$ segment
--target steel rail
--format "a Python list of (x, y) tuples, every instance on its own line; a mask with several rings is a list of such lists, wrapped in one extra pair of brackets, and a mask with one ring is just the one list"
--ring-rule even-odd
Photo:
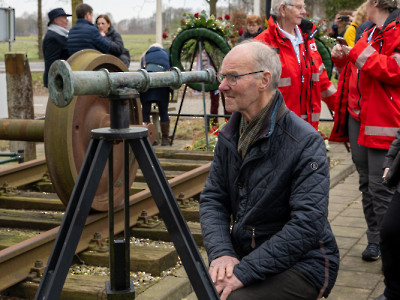
[[(46, 263), (49, 256), (58, 231), (60, 227), (59, 226), (46, 232), (0, 251), (0, 272), (1, 276), (0, 285), (0, 291), (4, 290), (26, 279), (37, 260), (41, 260)], [(211, 161), (209, 163), (178, 176), (168, 181), (176, 198), (181, 192), (188, 198), (200, 193), (208, 176), (211, 164)], [(98, 232), (104, 237), (108, 237), (108, 217), (107, 213), (91, 214), (88, 218), (77, 248), (76, 254), (88, 248), (90, 242), (93, 238), (94, 233)], [(146, 210), (149, 216), (158, 214), (158, 209), (149, 190), (147, 189), (130, 197), (130, 226), (135, 225), (142, 211)], [(123, 207), (119, 207), (115, 212), (115, 234), (120, 233), (124, 228)]]
[(47, 172), (47, 166), (45, 158), (40, 158), (33, 160), (1, 169), (0, 170), (0, 188), (4, 188), (15, 187), (24, 185), (32, 183), (40, 180), (44, 177)]

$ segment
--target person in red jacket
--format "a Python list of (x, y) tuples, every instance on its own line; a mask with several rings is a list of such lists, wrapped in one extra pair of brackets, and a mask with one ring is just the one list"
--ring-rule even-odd
[(279, 83), (279, 89), (283, 95), (287, 107), (294, 112), (300, 117), (308, 122), (317, 130), (319, 122), (321, 110), (321, 99), (327, 103), (329, 108), (333, 109), (333, 96), (336, 90), (329, 79), (316, 45), (314, 37), (317, 32), (316, 26), (311, 22), (303, 18), (306, 13), (305, 5), (303, 0), (277, 0), (272, 2), (271, 16), (268, 22), (269, 27), (255, 38), (265, 43), (276, 50), (280, 57), (282, 68), (282, 74)]
[(367, 223), (367, 236), (368, 244), (362, 255), (363, 260), (372, 261), (380, 258), (380, 227), (389, 203), (393, 197), (394, 190), (385, 187), (382, 183), (382, 168), (385, 156), (400, 126), (400, 11), (397, 7), (397, 0), (367, 0), (366, 5), (368, 19), (376, 25), (364, 33), (353, 48), (347, 46), (335, 45), (331, 54), (334, 63), (342, 70), (338, 86), (335, 107), (335, 123), (330, 137), (331, 141), (350, 142), (353, 161), (356, 165), (359, 176), (359, 188), (362, 193), (362, 200), (365, 218)]

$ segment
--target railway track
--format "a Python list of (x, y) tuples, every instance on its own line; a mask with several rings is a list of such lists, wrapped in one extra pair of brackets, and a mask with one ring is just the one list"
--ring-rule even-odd
[[(4, 187), (0, 197), (0, 287), (3, 295), (9, 295), (18, 291), (17, 296), (31, 297), (37, 287), (40, 276), (54, 243), (64, 212), (64, 206), (55, 193), (51, 192), (51, 184), (46, 175), (46, 163), (44, 159), (40, 159), (0, 170), (0, 187)], [(190, 151), (166, 151), (155, 151), (175, 196), (181, 203), (181, 210), (188, 220), (196, 220), (196, 208), (189, 199), (199, 194), (204, 186), (205, 181), (208, 175), (213, 153)], [(135, 226), (132, 232), (140, 238), (147, 238), (151, 233), (151, 229), (157, 225), (162, 227), (157, 220), (158, 209), (146, 184), (139, 169), (131, 188), (130, 205), (130, 226)], [(81, 253), (86, 250), (100, 249), (99, 254), (107, 249), (106, 240), (108, 236), (108, 217), (107, 212), (96, 212), (89, 215), (77, 248), (75, 253)], [(115, 234), (120, 233), (124, 228), (123, 207), (117, 207), (115, 211)], [(159, 266), (165, 258), (160, 258), (152, 267), (150, 262), (143, 269), (152, 270), (158, 275), (162, 271)], [(86, 262), (97, 262), (101, 260), (100, 256), (91, 257), (86, 254), (81, 254)], [(11, 189), (10, 186), (26, 185), (29, 189)], [(176, 262), (177, 254), (167, 250), (169, 256)], [(60, 298), (69, 299), (76, 299), (70, 295), (65, 297), (64, 290)], [(171, 267), (171, 263), (164, 263), (166, 268)], [(21, 287), (28, 289), (21, 294)], [(104, 277), (100, 289), (104, 289)], [(135, 249), (130, 252), (136, 256)], [(90, 299), (85, 293), (85, 299)]]

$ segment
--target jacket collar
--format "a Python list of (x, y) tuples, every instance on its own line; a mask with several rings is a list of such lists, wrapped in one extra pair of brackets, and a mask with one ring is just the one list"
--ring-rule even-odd
[(387, 26), (391, 23), (396, 21), (396, 23), (400, 22), (400, 9), (395, 9), (389, 16), (386, 20), (383, 25), (382, 30), (385, 30)]
[[(303, 18), (300, 25), (298, 27), (300, 28), (304, 41), (313, 39), (319, 30), (318, 29), (312, 22)], [(276, 17), (272, 15), (268, 21), (269, 27), (271, 27), (271, 30), (276, 30), (281, 38), (284, 39), (285, 37), (279, 29), (279, 28), (276, 22)]]
[[(288, 110), (283, 99), (281, 92), (277, 88), (275, 96), (272, 100), (274, 102), (269, 113), (269, 115), (266, 119), (259, 134), (258, 139), (265, 136), (267, 137), (271, 136), (275, 129), (275, 125), (284, 114)], [(235, 111), (232, 115), (229, 121), (225, 127), (220, 131), (220, 134), (229, 140), (234, 141), (232, 140), (237, 140), (241, 118), (241, 113)]]

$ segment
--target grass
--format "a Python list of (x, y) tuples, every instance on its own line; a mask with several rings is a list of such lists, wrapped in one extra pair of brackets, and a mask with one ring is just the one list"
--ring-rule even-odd
[[(142, 55), (148, 48), (151, 44), (155, 43), (156, 35), (121, 35), (124, 42), (124, 46), (130, 51), (131, 59), (135, 61), (139, 61)], [(11, 52), (18, 52), (27, 53), (29, 61), (40, 61), (43, 59), (39, 59), (38, 50), (38, 41), (37, 36), (31, 36), (29, 37), (16, 37), (16, 41), (11, 43)], [(0, 61), (4, 61), (4, 54), (9, 52), (9, 43), (0, 43)]]

